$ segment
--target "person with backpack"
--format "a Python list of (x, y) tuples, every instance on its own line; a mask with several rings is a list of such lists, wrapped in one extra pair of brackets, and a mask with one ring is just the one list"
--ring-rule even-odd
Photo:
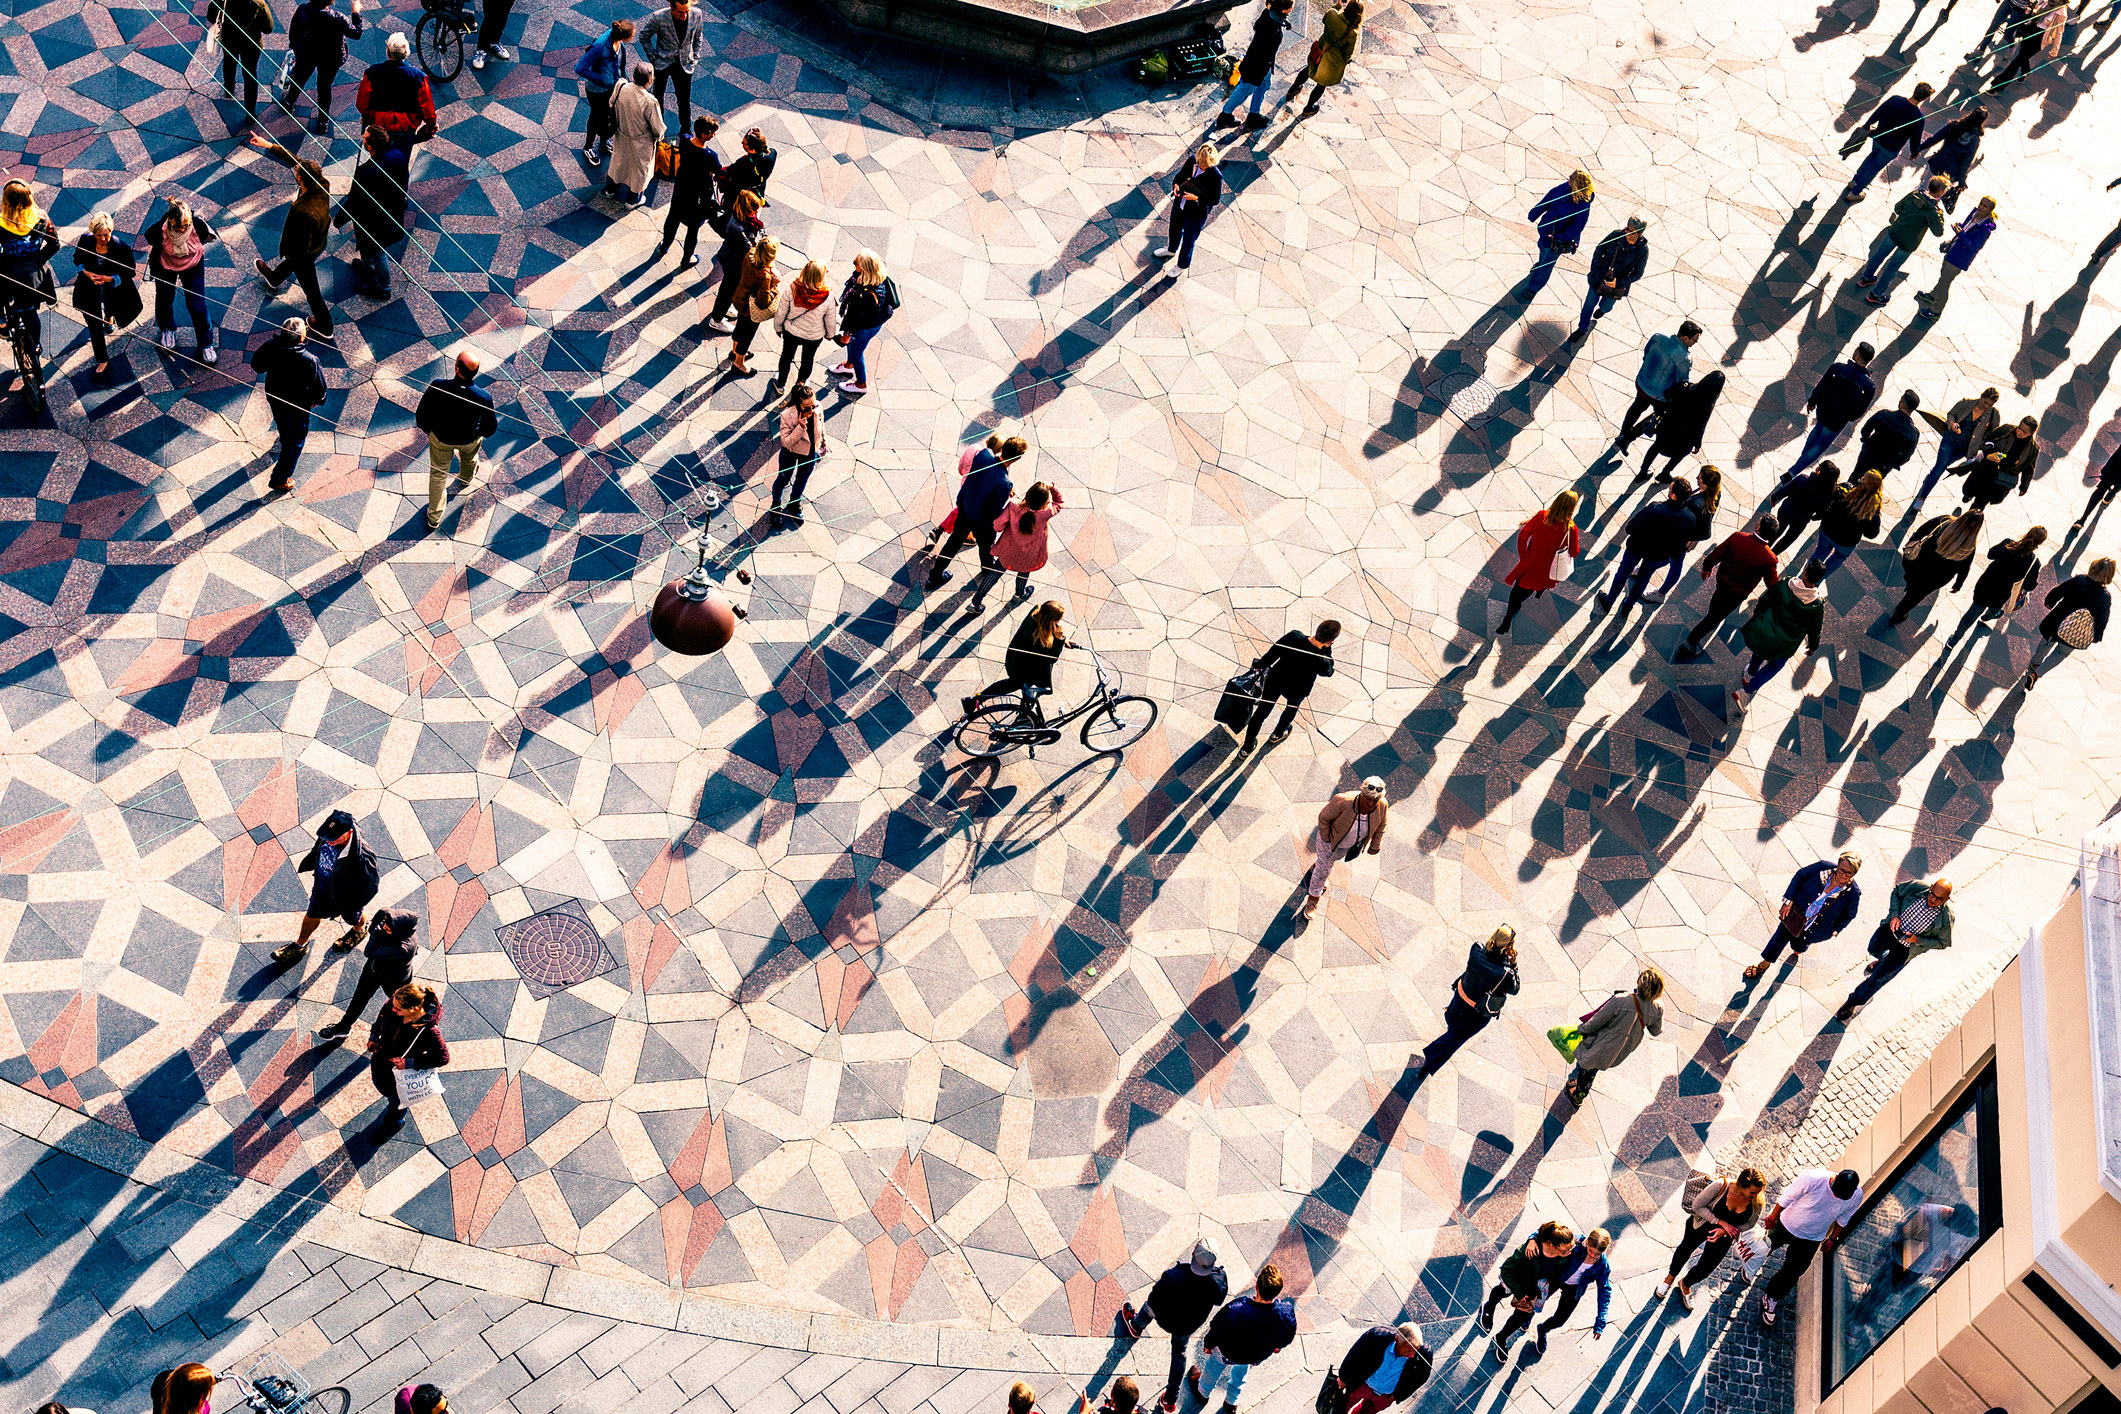
[[(1576, 1245), (1574, 1232), (1567, 1224), (1551, 1220), (1542, 1224), (1522, 1247), (1514, 1247), (1498, 1269), (1498, 1279), (1475, 1317), (1480, 1330), (1490, 1333), (1490, 1354), (1497, 1364), (1507, 1363), (1510, 1342), (1530, 1324), (1548, 1297), (1556, 1292), (1569, 1268)], [(1512, 1312), (1499, 1332), (1494, 1326), (1494, 1310), (1507, 1299)]]
[(1158, 1405), (1163, 1414), (1175, 1414), (1192, 1335), (1228, 1297), (1228, 1278), (1212, 1246), (1205, 1240), (1197, 1241), (1189, 1257), (1173, 1263), (1159, 1277), (1138, 1313), (1131, 1303), (1123, 1305), (1118, 1319), (1131, 1340), (1141, 1338), (1152, 1320), (1172, 1337), (1168, 1380)]
[(437, 1070), (449, 1064), (450, 1052), (440, 1032), (443, 1007), (432, 987), (410, 981), (392, 993), (390, 1003), (379, 1014), (368, 1041), (372, 1084), (387, 1103), (385, 1113), (376, 1121), (372, 1132), (389, 1133), (402, 1125), (408, 1112), (398, 1081), (406, 1070)]
[(699, 263), (696, 254), (698, 231), (703, 222), (712, 226), (720, 218), (716, 197), (723, 164), (710, 143), (718, 129), (717, 121), (704, 115), (694, 119), (690, 135), (678, 147), (678, 163), (660, 239), (650, 259), (658, 261), (668, 252), (681, 226), (685, 235), (679, 270), (689, 269)]
[(223, 50), (222, 86), (234, 98), (239, 70), (243, 81), (243, 101), (248, 120), (256, 125), (259, 76), (264, 38), (276, 30), (275, 18), (266, 0), (211, 0), (208, 10), (208, 24), (218, 26)]
[(393, 33), (386, 38), (386, 61), (366, 67), (357, 91), (356, 109), (364, 126), (379, 126), (411, 146), (430, 140), (438, 129), (430, 81), (424, 72), (410, 62), (411, 43), (403, 33)]
[(336, 80), (347, 58), (347, 41), (362, 35), (361, 0), (351, 0), (351, 15), (343, 15), (333, 8), (333, 0), (303, 0), (290, 17), (287, 30), (290, 63), (285, 90), (281, 98), (283, 108), (292, 116), (305, 80), (315, 74), (316, 111), (311, 132), (320, 137), (329, 137), (332, 130), (333, 92)]
[(1763, 1292), (1761, 1311), (1762, 1325), (1775, 1326), (1779, 1306), (1820, 1251), (1830, 1252), (1866, 1198), (1857, 1172), (1845, 1169), (1832, 1177), (1820, 1170), (1804, 1171), (1790, 1181), (1764, 1219), (1771, 1252), (1784, 1247), (1790, 1248), (1775, 1276), (1769, 1280)]
[[(864, 249), (855, 256), (854, 269), (840, 295), (840, 339), (845, 348), (845, 361), (829, 370), (827, 376), (844, 377), (843, 394), (864, 394), (869, 388), (865, 350), (900, 305), (899, 291), (873, 250)], [(1029, 590), (1020, 582), (1020, 587), (1025, 595)]]
[(1562, 582), (1564, 571), (1572, 573), (1575, 559), (1581, 553), (1581, 532), (1573, 518), (1582, 496), (1572, 488), (1559, 492), (1549, 506), (1532, 514), (1520, 527), (1516, 537), (1517, 562), (1503, 579), (1511, 587), (1506, 611), (1495, 633), (1499, 637), (1507, 635), (1521, 606), (1531, 598), (1542, 595)]
[(1874, 960), (1865, 967), (1866, 975), (1835, 1014), (1837, 1020), (1846, 1022), (1910, 962), (1923, 953), (1951, 947), (1954, 917), (1949, 902), (1954, 886), (1941, 877), (1927, 884), (1912, 879), (1896, 886), (1890, 894), (1888, 916), (1875, 931), (1866, 949)]
[(327, 398), (328, 389), (318, 361), (305, 347), (309, 328), (301, 317), (290, 317), (273, 337), (250, 356), (251, 365), (265, 391), (278, 434), (279, 450), (267, 486), (272, 494), (290, 493), (294, 472), (312, 426), (313, 410)]
[(1337, 619), (1326, 619), (1311, 633), (1291, 629), (1250, 665), (1250, 670), (1264, 673), (1257, 699), (1249, 717), (1240, 756), (1257, 748), (1260, 730), (1276, 701), (1285, 702), (1283, 713), (1267, 743), (1272, 747), (1289, 737), (1299, 708), (1319, 678), (1334, 676), (1333, 646), (1343, 627)]
[(367, 906), (379, 890), (379, 871), (375, 856), (358, 836), (353, 817), (343, 809), (333, 809), (317, 829), (315, 843), (296, 868), (298, 873), (310, 873), (313, 879), (309, 903), (295, 940), (273, 951), (274, 960), (287, 964), (306, 955), (310, 937), (327, 918), (339, 918), (350, 926), (341, 941), (359, 940)]
[(1534, 1333), (1534, 1352), (1540, 1355), (1546, 1354), (1548, 1334), (1566, 1323), (1588, 1288), (1595, 1285), (1599, 1297), (1591, 1335), (1592, 1340), (1600, 1340), (1608, 1323), (1612, 1284), (1609, 1256), (1613, 1239), (1606, 1229), (1595, 1226), (1575, 1244), (1566, 1260), (1562, 1276), (1553, 1290), (1558, 1297), (1555, 1312), (1537, 1326)]
[(363, 156), (356, 167), (348, 194), (341, 201), (333, 225), (351, 228), (357, 256), (350, 264), (361, 292), (380, 301), (389, 298), (391, 291), (390, 261), (397, 247), (406, 239), (410, 150), (405, 138), (373, 124), (363, 131)]
[(1423, 1341), (1418, 1326), (1408, 1321), (1396, 1326), (1375, 1325), (1356, 1338), (1334, 1373), (1346, 1402), (1343, 1414), (1382, 1414), (1394, 1405), (1412, 1400), (1432, 1375), (1433, 1357)]
[(722, 178), (725, 206), (734, 203), (739, 192), (750, 192), (763, 207), (767, 184), (776, 166), (777, 155), (760, 128), (752, 127), (742, 136), (740, 156), (725, 168)]
[[(1683, 1206), (1687, 1218), (1665, 1275), (1653, 1294), (1653, 1299), (1663, 1301), (1676, 1286), (1684, 1309), (1695, 1310), (1694, 1291), (1719, 1265), (1738, 1236), (1759, 1224), (1764, 1206), (1765, 1180), (1757, 1168), (1745, 1167), (1732, 1179), (1716, 1179), (1702, 1173), (1692, 1176), (1683, 1187)], [(1679, 1274), (1689, 1257), (1699, 1253), (1683, 1280)]]
[[(418, 951), (414, 938), (419, 921), (414, 914), (378, 909), (369, 921), (363, 964), (354, 991), (339, 1021), (320, 1028), (316, 1035), (323, 1042), (342, 1041), (362, 1018), (378, 991), (390, 996), (412, 979), (412, 970)], [(343, 937), (332, 944), (333, 952), (349, 951), (354, 944), (350, 937)]]
[(2116, 561), (2108, 556), (2094, 560), (2086, 572), (2063, 581), (2049, 591), (2044, 601), (2049, 611), (2040, 624), (2041, 639), (2034, 652), (2022, 684), (2029, 691), (2037, 682), (2045, 661), (2058, 644), (2065, 651), (2085, 649), (2102, 640), (2111, 609), (2110, 587), (2116, 575)]
[(998, 571), (1000, 567), (993, 555), (997, 532), (995, 524), (1014, 492), (1007, 471), (1028, 449), (1028, 442), (1021, 437), (1007, 438), (999, 455), (982, 448), (973, 456), (972, 470), (962, 479), (956, 498), (954, 527), (933, 560), (924, 587), (932, 593), (952, 578), (948, 563), (968, 544), (978, 544), (981, 571)]
[(1758, 979), (1789, 947), (1793, 961), (1815, 944), (1835, 937), (1849, 925), (1860, 906), (1861, 892), (1855, 881), (1862, 859), (1852, 852), (1842, 852), (1835, 861), (1820, 861), (1798, 870), (1788, 883), (1775, 929), (1757, 961), (1746, 968), (1743, 975), (1748, 982)]
[(1270, 1261), (1257, 1272), (1253, 1293), (1232, 1300), (1214, 1315), (1203, 1340), (1203, 1362), (1187, 1371), (1187, 1385), (1193, 1397), (1205, 1406), (1227, 1372), (1227, 1387), (1219, 1414), (1236, 1414), (1238, 1398), (1249, 1371), (1292, 1343), (1298, 1330), (1293, 1298), (1283, 1297), (1284, 1278), (1278, 1266)]
[(1305, 82), (1313, 83), (1313, 90), (1300, 116), (1308, 116), (1318, 112), (1326, 89), (1336, 87), (1342, 82), (1359, 45), (1365, 13), (1364, 0), (1329, 0), (1321, 18), (1322, 34), (1311, 48), (1306, 68), (1300, 73), (1282, 103), (1283, 109), (1291, 105)]
[(1672, 656), (1675, 662), (1688, 662), (1704, 656), (1702, 645), (1762, 583), (1772, 586), (1779, 578), (1778, 556), (1771, 544), (1781, 529), (1775, 514), (1763, 514), (1754, 528), (1736, 531), (1705, 555), (1698, 569), (1705, 579), (1714, 573), (1715, 586), (1709, 606)]
[(995, 558), (1004, 570), (1016, 572), (1017, 578), (1013, 599), (1019, 601), (1029, 598), (1032, 592), (1029, 575), (1047, 565), (1049, 553), (1048, 522), (1064, 505), (1060, 490), (1040, 480), (1032, 484), (1020, 499), (1013, 498), (997, 520), (998, 533), (994, 551)]
[(615, 20), (606, 35), (587, 46), (572, 70), (582, 85), (583, 96), (589, 108), (585, 129), (583, 151), (590, 167), (597, 167), (608, 157), (616, 130), (613, 102), (617, 88), (627, 79), (629, 60), (625, 46), (633, 39), (636, 27), (631, 19)]
[(1903, 551), (1904, 594), (1887, 621), (1894, 626), (1904, 623), (1911, 612), (1949, 583), (1955, 593), (1963, 587), (1972, 567), (1984, 521), (1983, 510), (1969, 506), (1950, 515), (1933, 518), (1919, 526)]
[(1880, 307), (1888, 303), (1890, 286), (1909, 257), (1918, 249), (1925, 234), (1941, 237), (1944, 229), (1942, 199), (1951, 186), (1949, 177), (1932, 176), (1924, 189), (1909, 192), (1896, 203), (1887, 224), (1875, 238), (1855, 284), (1870, 291), (1865, 297), (1865, 303)]
[(1429, 1076), (1500, 1014), (1509, 996), (1519, 993), (1520, 981), (1514, 928), (1506, 924), (1497, 927), (1486, 941), (1471, 946), (1465, 968), (1455, 981), (1444, 1014), (1445, 1031), (1410, 1063), (1416, 1075)]
[(1580, 1039), (1574, 1058), (1575, 1072), (1564, 1092), (1579, 1107), (1591, 1092), (1597, 1072), (1612, 1068), (1630, 1056), (1648, 1037), (1661, 1034), (1662, 1016), (1660, 1000), (1666, 989), (1666, 978), (1657, 968), (1643, 967), (1632, 991), (1617, 991), (1579, 1022)]
[(1875, 469), (1863, 473), (1829, 503), (1821, 520), (1820, 539), (1813, 552), (1812, 563), (1819, 566), (1823, 576), (1830, 574), (1860, 545), (1879, 534), (1883, 514), (1882, 473)]
[(2045, 526), (2033, 526), (2021, 536), (1992, 547), (1983, 574), (1976, 579), (1968, 609), (1947, 640), (1947, 648), (1954, 647), (1967, 632), (1987, 619), (2001, 615), (2006, 621), (2031, 594), (2042, 571), (2038, 552), (2048, 536)]
[(1595, 198), (1595, 182), (1588, 172), (1577, 168), (1564, 183), (1551, 187), (1527, 215), (1537, 230), (1537, 257), (1524, 282), (1514, 292), (1518, 299), (1528, 302), (1543, 290), (1561, 256), (1577, 251)]
[(1797, 579), (1782, 578), (1762, 595), (1743, 630), (1743, 641), (1751, 654), (1745, 679), (1731, 694), (1733, 710), (1743, 711), (1753, 695), (1789, 661), (1801, 644), (1807, 652), (1817, 651), (1825, 614), (1825, 595), (1819, 587), (1826, 570), (1817, 559), (1808, 562)]

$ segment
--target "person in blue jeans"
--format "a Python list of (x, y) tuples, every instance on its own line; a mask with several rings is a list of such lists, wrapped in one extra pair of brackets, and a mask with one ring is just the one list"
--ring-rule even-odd
[(1864, 541), (1878, 535), (1882, 514), (1883, 498), (1882, 494), (1883, 474), (1873, 469), (1857, 478), (1829, 504), (1821, 519), (1820, 541), (1813, 554), (1812, 563), (1821, 566), (1822, 575), (1830, 574)]
[(1594, 618), (1604, 616), (1624, 583), (1628, 589), (1619, 612), (1623, 624), (1637, 602), (1642, 599), (1650, 577), (1658, 570), (1682, 563), (1689, 544), (1697, 538), (1697, 517), (1687, 504), (1695, 489), (1685, 477), (1673, 479), (1666, 498), (1638, 509), (1626, 524), (1624, 553), (1609, 587), (1597, 596)]
[(1623, 228), (1609, 233), (1595, 248), (1578, 328), (1569, 336), (1572, 342), (1588, 337), (1592, 323), (1611, 311), (1619, 300), (1627, 296), (1633, 284), (1645, 272), (1649, 247), (1645, 235), (1647, 219), (1638, 214), (1628, 216)]
[(1566, 181), (1550, 189), (1527, 215), (1538, 230), (1537, 259), (1517, 295), (1528, 302), (1543, 289), (1561, 255), (1574, 252), (1579, 246), (1595, 196), (1595, 183), (1588, 172), (1577, 168)]
[(1965, 458), (1971, 448), (1982, 445), (2000, 427), (2000, 416), (1997, 410), (2000, 394), (1996, 388), (1989, 387), (1976, 399), (1963, 399), (1953, 406), (1940, 430), (1940, 444), (1935, 464), (1920, 486), (1910, 508), (1918, 513), (1948, 467)]
[(1863, 200), (1869, 185), (1892, 160), (1903, 152), (1911, 152), (1922, 143), (1925, 118), (1921, 106), (1935, 93), (1931, 84), (1919, 83), (1907, 97), (1893, 95), (1880, 104), (1852, 137), (1869, 137), (1872, 145), (1845, 190), (1842, 199), (1849, 204)]
[(1945, 229), (1941, 201), (1952, 185), (1950, 178), (1938, 174), (1929, 179), (1924, 190), (1907, 194), (1895, 206), (1889, 223), (1873, 241), (1866, 262), (1855, 283), (1870, 290), (1865, 303), (1882, 306), (1889, 300), (1879, 287), (1887, 289), (1919, 245), (1925, 233), (1939, 237)]
[(1240, 125), (1233, 111), (1249, 97), (1252, 110), (1243, 125), (1249, 129), (1264, 128), (1268, 122), (1262, 111), (1271, 79), (1273, 64), (1288, 27), (1293, 0), (1266, 0), (1255, 23), (1251, 40), (1238, 65), (1238, 79), (1215, 122), (1217, 128), (1234, 128)]
[(845, 360), (827, 374), (846, 378), (841, 391), (854, 395), (869, 391), (865, 350), (902, 302), (895, 283), (888, 275), (874, 250), (864, 249), (855, 256), (854, 270), (840, 296), (840, 322), (845, 340)]
[(1211, 1320), (1203, 1342), (1203, 1363), (1188, 1370), (1187, 1383), (1191, 1394), (1205, 1407), (1211, 1393), (1227, 1374), (1228, 1380), (1220, 1414), (1235, 1414), (1241, 1389), (1250, 1370), (1293, 1342), (1297, 1329), (1293, 1299), (1281, 1296), (1285, 1281), (1279, 1267), (1269, 1262), (1258, 1271), (1253, 1293), (1228, 1302)]
[(1781, 476), (1778, 485), (1783, 487), (1826, 453), (1843, 431), (1865, 413), (1876, 396), (1876, 384), (1868, 369), (1876, 354), (1872, 344), (1860, 341), (1849, 360), (1833, 363), (1821, 378), (1804, 404), (1804, 411), (1815, 415), (1815, 422), (1795, 464)]
[(1173, 278), (1181, 278), (1189, 268), (1197, 239), (1210, 212), (1220, 201), (1222, 186), (1219, 171), (1219, 153), (1213, 144), (1203, 142), (1174, 181), (1170, 230), (1166, 246), (1151, 253), (1153, 258), (1162, 259), (1177, 255)]

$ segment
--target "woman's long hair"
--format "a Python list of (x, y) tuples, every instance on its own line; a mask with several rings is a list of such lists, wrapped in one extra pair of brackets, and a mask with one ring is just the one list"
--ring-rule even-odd
[(1723, 474), (1715, 465), (1707, 465), (1702, 468), (1699, 475), (1699, 493), (1702, 497), (1707, 511), (1712, 515), (1719, 509)]
[(1871, 469), (1842, 492), (1842, 505), (1845, 511), (1861, 521), (1881, 514), (1883, 508), (1882, 473)]
[(208, 1366), (195, 1362), (189, 1362), (164, 1371), (155, 1377), (151, 1389), (153, 1414), (198, 1414), (205, 1405), (216, 1383), (216, 1377)]
[(2048, 533), (2046, 527), (2037, 525), (2032, 527), (2019, 537), (2005, 542), (2003, 548), (2014, 554), (2021, 554), (2034, 551), (2047, 540)]
[(1545, 518), (1550, 525), (1566, 525), (1572, 522), (1574, 513), (1580, 504), (1581, 494), (1572, 488), (1558, 493), (1545, 511)]
[(1065, 612), (1064, 607), (1056, 601), (1047, 601), (1033, 612), (1034, 631), (1033, 640), (1039, 648), (1052, 648), (1061, 637), (1061, 626)]
[(1979, 506), (1960, 511), (1933, 533), (1930, 543), (1935, 552), (1945, 560), (1955, 563), (1969, 559), (1974, 553), (1985, 522), (1984, 512)]
[(1034, 482), (1026, 491), (1022, 501), (1024, 511), (1018, 520), (1018, 534), (1029, 535), (1037, 528), (1036, 512), (1046, 507), (1051, 501), (1051, 490), (1046, 482)]

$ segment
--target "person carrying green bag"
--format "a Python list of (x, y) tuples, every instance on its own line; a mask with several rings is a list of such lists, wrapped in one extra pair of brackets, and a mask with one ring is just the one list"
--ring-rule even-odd
[(1662, 1013), (1659, 1001), (1667, 985), (1662, 973), (1654, 967), (1643, 968), (1632, 992), (1617, 991), (1579, 1023), (1573, 1057), (1577, 1070), (1565, 1089), (1572, 1102), (1579, 1106), (1591, 1091), (1595, 1073), (1615, 1066), (1636, 1050), (1647, 1036), (1661, 1034)]

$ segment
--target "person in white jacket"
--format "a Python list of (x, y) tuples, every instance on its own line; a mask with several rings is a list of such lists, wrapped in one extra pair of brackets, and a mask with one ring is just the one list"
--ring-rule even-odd
[(802, 364), (795, 381), (808, 384), (818, 349), (825, 339), (840, 339), (838, 302), (831, 298), (826, 268), (822, 261), (807, 262), (798, 278), (784, 287), (774, 318), (782, 343), (777, 375), (768, 387), (769, 396), (779, 397), (789, 385), (790, 368), (799, 350)]

